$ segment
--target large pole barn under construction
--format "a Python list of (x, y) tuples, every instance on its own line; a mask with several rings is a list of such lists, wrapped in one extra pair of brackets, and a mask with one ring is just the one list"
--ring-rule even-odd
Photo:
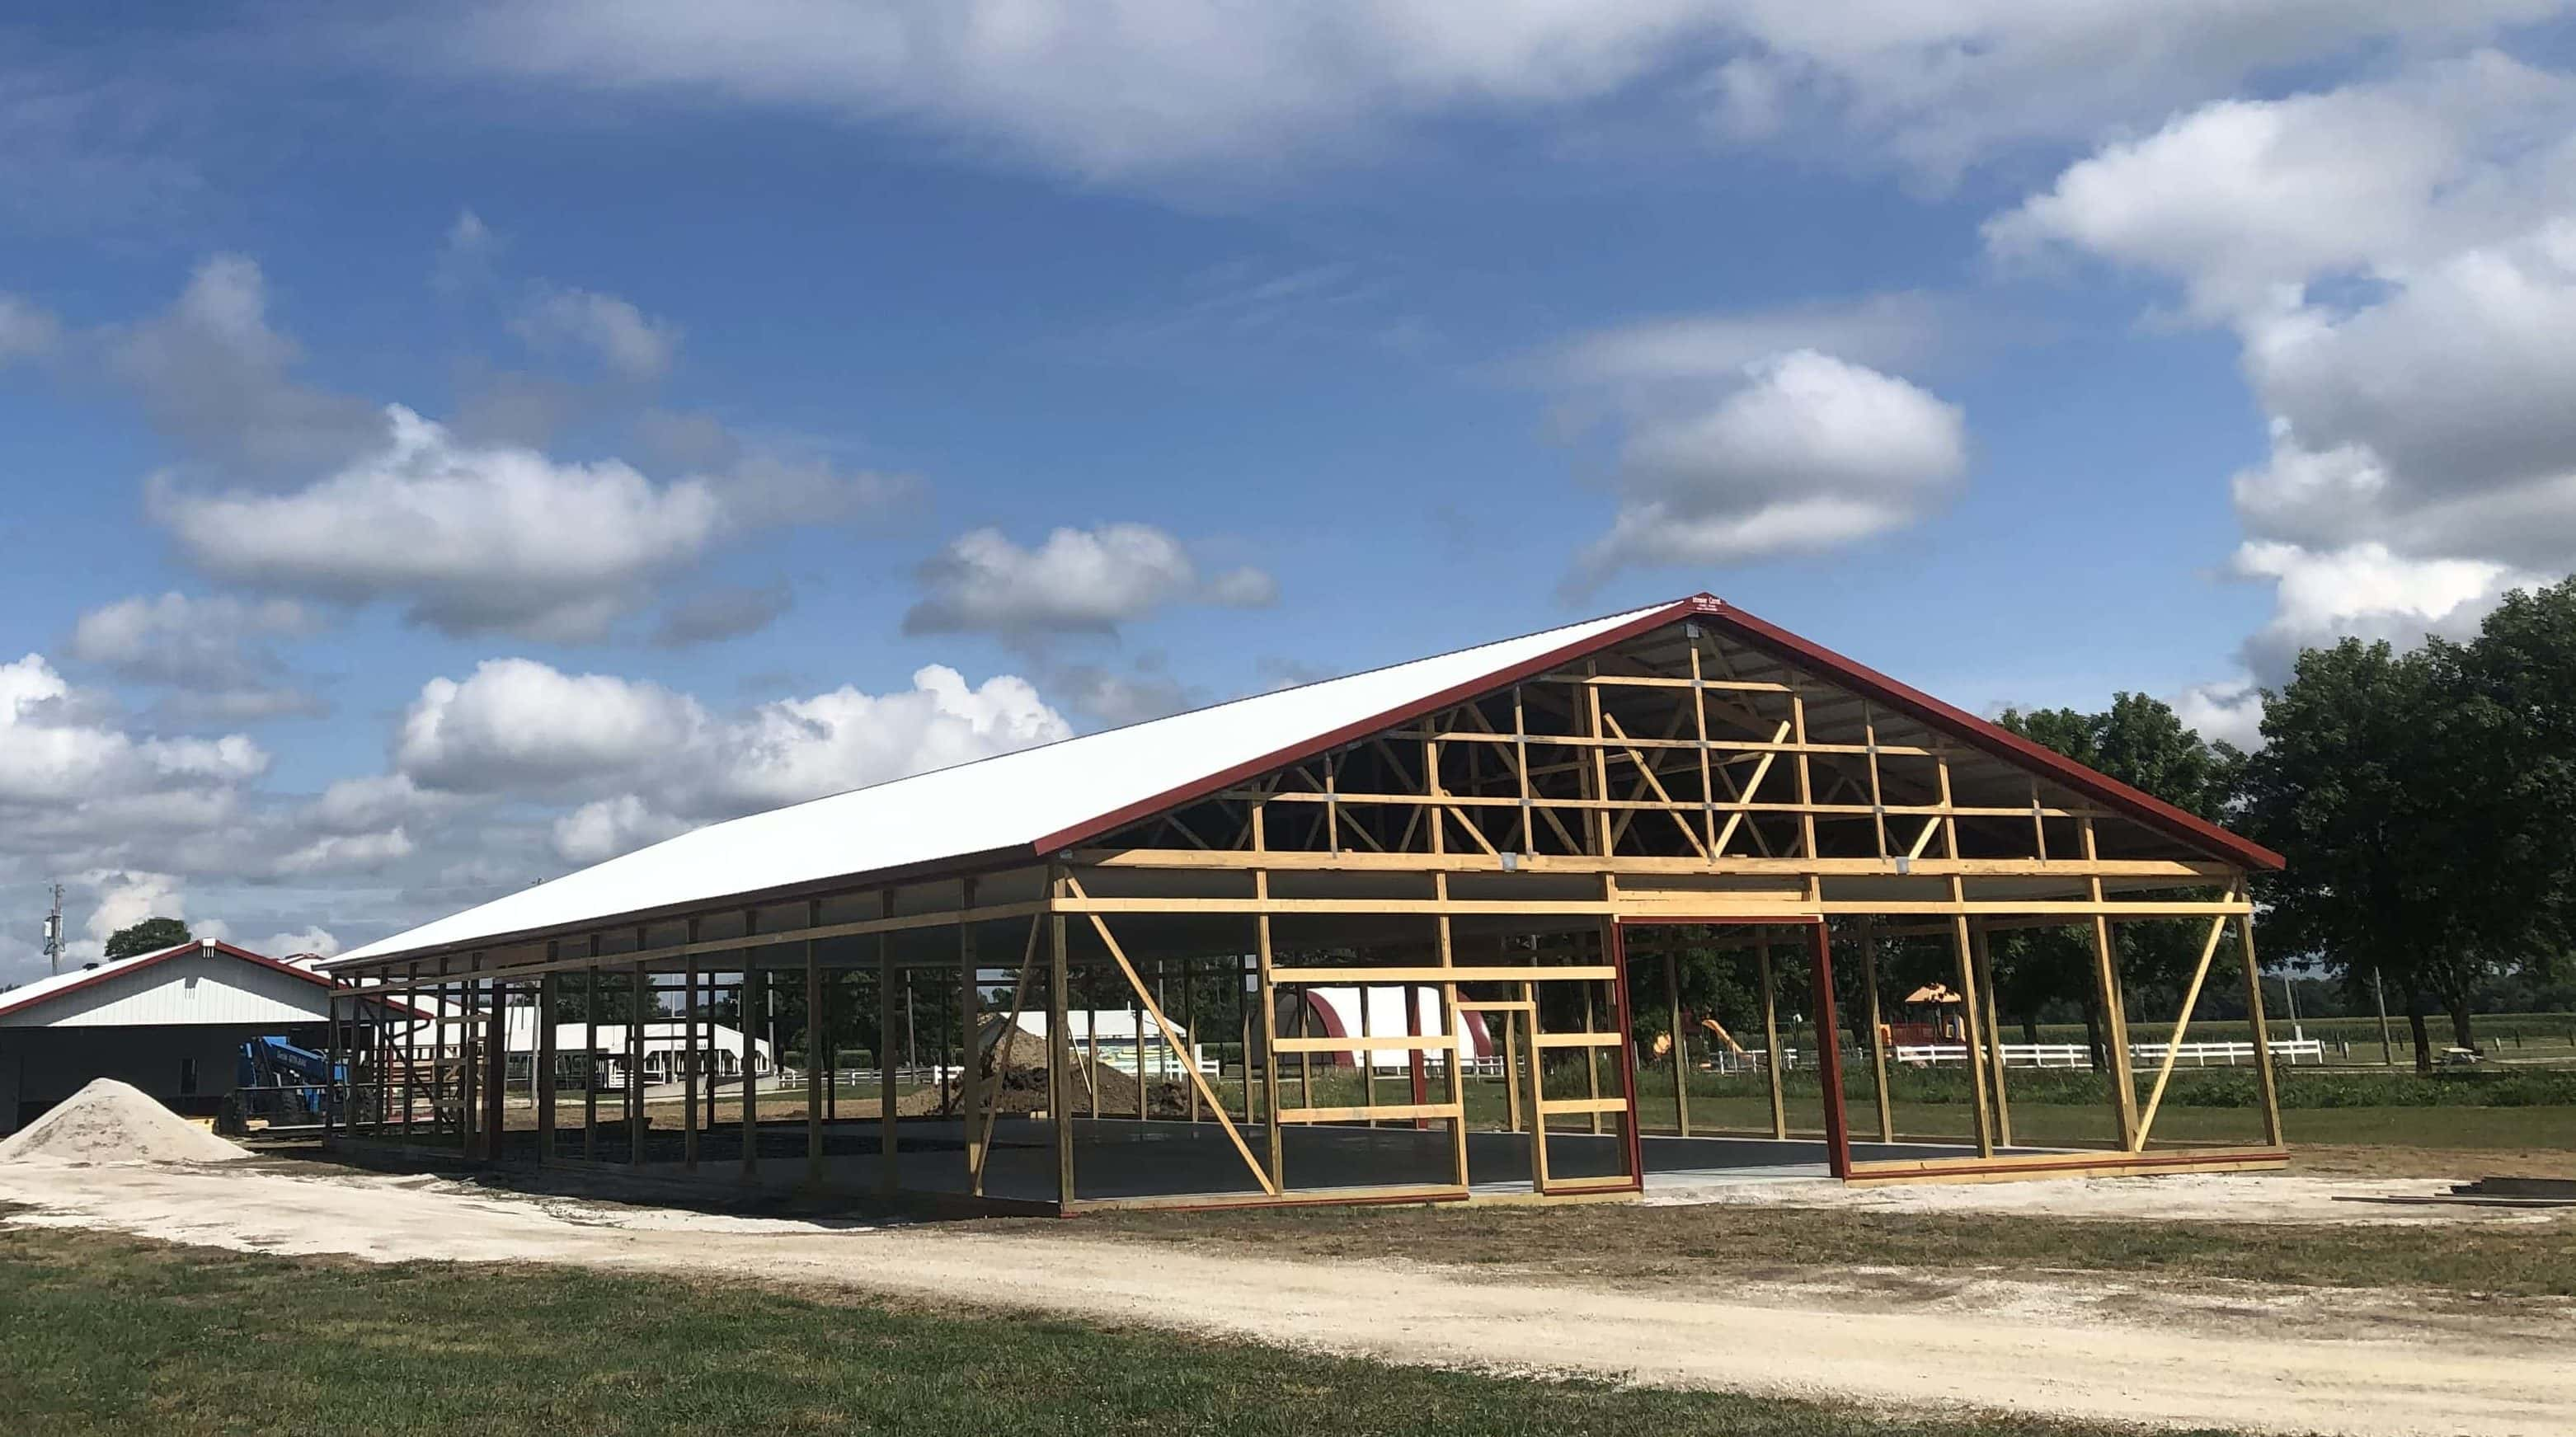
[[(2246, 880), (2278, 855), (1704, 594), (1649, 608), (1073, 739), (708, 826), (367, 946), (329, 965), (367, 997), (419, 995), (462, 1040), (461, 1061), (424, 1063), (344, 991), (333, 1041), (349, 1073), (334, 1140), (739, 1189), (748, 1186), (998, 1212), (1302, 1202), (1570, 1199), (1793, 1171), (1866, 1182), (2256, 1168), (2284, 1161)], [(695, 1061), (676, 1100), (597, 1090), (542, 1053), (516, 1090), (496, 1063), (511, 1007), (601, 1008), (705, 1031), (720, 1010), (746, 1035), (791, 1012), (804, 1031), (801, 1091), (737, 1092), (721, 1112)], [(2095, 1135), (2015, 1142), (2012, 1086), (1989, 946), (2044, 928), (2095, 1035)], [(2258, 1101), (2230, 1141), (2159, 1141), (2156, 1126), (2191, 1013), (2212, 984), (2241, 983)], [(2154, 930), (2184, 995), (2173, 1013), (2134, 1014), (2122, 954)], [(1131, 1009), (1140, 1027), (1123, 1088), (1098, 1057), (1099, 1013)], [(1889, 1079), (1916, 1064), (1952, 1086), (1947, 1105), (1915, 1106)], [(834, 1053), (871, 1046), (863, 1098), (843, 1097)], [(1732, 1063), (1753, 1098), (1729, 1107), (1693, 1084)], [(899, 1092), (897, 1050), (910, 1032), (917, 1084)]]

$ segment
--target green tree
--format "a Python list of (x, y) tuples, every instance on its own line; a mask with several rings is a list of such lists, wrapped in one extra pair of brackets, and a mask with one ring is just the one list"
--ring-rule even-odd
[(2274, 950), (2321, 961), (2356, 984), (2375, 971), (2397, 990), (2409, 1019), (2419, 1071), (2432, 1066), (2426, 1016), (2429, 1003), (2464, 987), (2481, 960), (2473, 937), (2457, 923), (2444, 833), (2455, 825), (2436, 720), (2445, 692), (2440, 666), (2429, 651), (2398, 654), (2387, 644), (2347, 639), (2332, 647), (2302, 652), (2289, 685), (2265, 697), (2264, 747), (2248, 760), (2242, 820), (2252, 836), (2284, 854), (2286, 869), (2257, 879)]
[(155, 952), (191, 941), (192, 935), (184, 921), (176, 918), (153, 916), (115, 932), (105, 941), (104, 959), (114, 960)]
[[(2246, 760), (2232, 745), (2208, 742), (2186, 725), (2169, 705), (2146, 694), (2121, 692), (2107, 710), (2090, 714), (2067, 708), (2025, 711), (2008, 708), (1997, 721), (2002, 727), (2197, 816), (2216, 822), (2226, 815)], [(2083, 1014), (2098, 1068), (2104, 1048), (2099, 997), (2094, 981), (2093, 936), (2086, 927), (2009, 930), (1994, 936), (1991, 946), (1999, 1011), (2020, 1018), (2026, 1039), (2034, 1042), (2043, 1007), (2068, 1004)], [(2199, 936), (2179, 923), (2126, 924), (2120, 934), (2123, 986), (2179, 989), (2197, 958)]]
[(2453, 857), (2448, 877), (2457, 923), (2494, 961), (2546, 977), (2570, 941), (2576, 886), (2576, 578), (2544, 589), (2509, 593), (2465, 646), (2430, 639), (2426, 648), (2445, 698), (2432, 717), (2438, 764), (2427, 776), (2444, 786), (2446, 820), (2439, 830)]

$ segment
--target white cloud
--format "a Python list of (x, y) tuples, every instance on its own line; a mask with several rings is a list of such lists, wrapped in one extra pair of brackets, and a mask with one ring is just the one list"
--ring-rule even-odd
[(197, 565), (215, 576), (253, 587), (349, 602), (382, 597), (404, 601), (412, 619), (455, 635), (499, 631), (558, 641), (597, 640), (616, 617), (644, 601), (651, 581), (696, 561), (726, 527), (721, 499), (706, 482), (686, 480), (659, 485), (620, 462), (559, 463), (531, 450), (461, 446), (443, 427), (393, 405), (389, 445), (307, 488), (282, 494), (242, 491), (203, 495), (166, 484), (156, 487), (151, 508)]
[(1752, 364), (1739, 387), (1704, 409), (1638, 422), (1624, 441), (1614, 482), (1622, 501), (1610, 532), (1579, 555), (1571, 582), (1579, 590), (1628, 565), (1722, 564), (1831, 548), (1893, 530), (1916, 520), (1947, 497), (1967, 468), (1967, 437), (1962, 411), (1909, 382), (1808, 349)]
[(685, 746), (709, 721), (694, 699), (653, 684), (595, 674), (571, 676), (531, 659), (487, 659), (463, 682), (442, 677), (430, 680), (403, 718), (393, 751), (395, 769), (424, 787), (474, 791), (567, 784), (605, 774), (621, 774)]
[[(1987, 224), (1987, 239), (1996, 253), (2013, 258), (2061, 244), (2181, 280), (2199, 319), (2227, 319), (2297, 305), (2302, 286), (2339, 273), (2396, 277), (2456, 246), (2466, 235), (2529, 224), (2556, 187), (2501, 183), (2484, 166), (2500, 151), (2562, 136), (2576, 113), (2576, 85), (2498, 54), (2484, 53), (2387, 82), (2269, 100), (2229, 100), (2177, 117), (2150, 136), (2111, 145), (2067, 169), (2050, 189)], [(2560, 169), (2558, 156), (2543, 156), (2545, 170)]]
[(266, 642), (276, 637), (309, 634), (320, 626), (314, 614), (288, 600), (248, 601), (228, 596), (194, 598), (174, 591), (155, 597), (133, 596), (83, 613), (76, 622), (69, 649), (73, 658), (99, 665), (125, 680), (168, 686), (184, 692), (187, 711), (227, 719), (259, 718), (317, 709), (315, 699), (282, 682), (285, 666)]
[(1542, 367), (1542, 379), (1574, 387), (1675, 388), (1692, 385), (1703, 395), (1708, 382), (1738, 383), (1747, 369), (1802, 348), (1827, 353), (1851, 363), (1889, 370), (1912, 369), (1930, 359), (1950, 320), (1944, 300), (1922, 292), (1896, 292), (1843, 301), (1802, 304), (1767, 310), (1673, 316), (1626, 324), (1581, 335), (1557, 347)]
[(652, 809), (638, 796), (628, 792), (611, 799), (593, 801), (556, 819), (552, 828), (552, 850), (566, 862), (588, 865), (685, 833), (693, 824)]
[(289, 377), (301, 358), (300, 346), (268, 323), (266, 282), (257, 263), (238, 255), (217, 255), (200, 264), (174, 306), (160, 317), (107, 334), (109, 365), (133, 389), (156, 424), (202, 455), (223, 463), (266, 469), (336, 463), (383, 440), (385, 417), (363, 400), (308, 388)]
[(2247, 644), (2247, 655), (2256, 672), (2271, 682), (2286, 675), (2301, 648), (2331, 643), (2343, 635), (2387, 640), (2402, 648), (2417, 644), (2429, 633), (2453, 637), (2467, 636), (2508, 589), (2548, 582), (2548, 576), (2517, 572), (2500, 563), (2477, 559), (2409, 559), (2374, 541), (2322, 552), (2278, 541), (2248, 541), (2236, 553), (2231, 567), (2240, 575), (2274, 583), (2278, 612)]
[(2576, 311), (2576, 83), (2488, 53), (2315, 94), (2211, 105), (2071, 166), (2053, 187), (1987, 227), (1998, 253), (2080, 252), (2151, 272), (2180, 286), (2189, 318), (2235, 331), (2249, 385), (2272, 419), (2268, 459), (2233, 477), (2234, 506), (2248, 533), (2232, 572), (2274, 586), (2277, 611), (2240, 655), (2254, 681), (2282, 683), (2299, 647), (2350, 634), (2408, 643), (2469, 630), (2506, 588), (2550, 580), (2576, 565), (2576, 359), (2563, 341)]
[(282, 960), (306, 954), (324, 958), (336, 956), (344, 946), (331, 932), (317, 925), (298, 930), (274, 933), (257, 942), (242, 945), (257, 953)]
[(2179, 721), (2211, 742), (2225, 742), (2248, 752), (2263, 746), (2260, 725), (2264, 710), (2262, 691), (2247, 679), (2198, 684), (2177, 695), (2173, 702)]
[[(93, 890), (95, 900), (83, 926), (89, 941), (66, 940), (66, 955), (86, 962), (99, 957), (106, 941), (117, 932), (151, 917), (185, 918), (186, 901), (178, 879), (165, 873), (101, 871), (79, 875), (78, 883)], [(195, 936), (220, 937), (221, 933), (205, 932)]]
[(350, 835), (325, 835), (282, 856), (276, 863), (277, 873), (304, 878), (319, 874), (354, 872), (375, 872), (412, 855), (416, 848), (404, 829), (398, 827), (381, 833)]
[(50, 353), (60, 338), (60, 325), (51, 314), (18, 296), (0, 291), (0, 366), (16, 359), (38, 357)]
[(513, 332), (539, 350), (575, 346), (591, 352), (604, 366), (626, 378), (643, 382), (660, 378), (672, 365), (682, 334), (668, 321), (647, 316), (634, 304), (616, 296), (578, 289), (551, 289), (540, 293), (512, 323)]
[(1263, 570), (1242, 567), (1202, 582), (1197, 564), (1179, 539), (1152, 525), (1113, 522), (1094, 529), (1056, 528), (1036, 550), (1024, 549), (996, 528), (977, 529), (961, 536), (921, 568), (924, 595), (904, 616), (905, 633), (989, 632), (1017, 638), (1053, 633), (1110, 633), (1167, 605), (1191, 602), (1252, 608), (1276, 602), (1277, 582)]
[(933, 664), (916, 672), (911, 689), (876, 696), (847, 686), (811, 697), (777, 700), (732, 717), (712, 713), (694, 697), (655, 685), (606, 675), (566, 675), (531, 660), (485, 661), (467, 680), (431, 680), (405, 716), (394, 752), (395, 768), (419, 791), (583, 799), (553, 823), (553, 848), (568, 861), (587, 861), (696, 825), (1068, 737), (1072, 728), (1023, 679), (1003, 674), (971, 688), (955, 670)]
[(215, 738), (138, 738), (96, 720), (89, 705), (40, 654), (0, 665), (0, 813), (16, 805), (101, 805), (111, 800), (191, 790), (221, 794), (267, 770), (269, 756), (243, 734)]
[(2443, 46), (2556, 12), (2560, 0), (2274, 0), (2096, 0), (2051, 4), (2020, 0), (1855, 0), (1823, 7), (1806, 0), (1389, 0), (1307, 7), (1122, 0), (1076, 7), (998, 0), (824, 6), (776, 0), (710, 9), (673, 0), (577, 0), (540, 7), (488, 4), (372, 37), (371, 52), (408, 66), (507, 77), (552, 94), (567, 86), (685, 101), (780, 106), (918, 126), (1094, 179), (1245, 183), (1306, 162), (1378, 154), (1397, 136), (1443, 118), (1569, 117), (1614, 100), (1710, 114), (1716, 134), (1744, 141), (1840, 130), (1862, 136), (1937, 179), (2005, 145), (2098, 134), (2106, 124), (2154, 117), (2228, 92), (2248, 76), (2303, 62), (2344, 58), (2374, 39)]
[(723, 585), (701, 590), (672, 603), (663, 611), (650, 640), (655, 646), (669, 648), (721, 641), (755, 632), (770, 625), (793, 605), (793, 591), (784, 582), (763, 585)]
[(492, 282), (492, 264), (503, 243), (473, 209), (461, 209), (443, 237), (432, 272), (433, 288), (453, 295)]

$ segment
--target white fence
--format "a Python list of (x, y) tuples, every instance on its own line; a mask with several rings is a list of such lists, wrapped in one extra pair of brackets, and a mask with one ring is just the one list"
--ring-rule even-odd
[[(2024, 1068), (2083, 1068), (2091, 1066), (2090, 1049), (2082, 1044), (2007, 1044), (2002, 1045), (2005, 1066)], [(2179, 1048), (2175, 1065), (2192, 1067), (2249, 1065), (2255, 1061), (2255, 1046), (2248, 1041), (2183, 1043)], [(1962, 1044), (1900, 1045), (1892, 1051), (1897, 1063), (1914, 1066), (1941, 1066), (1965, 1063), (1969, 1050)], [(2305, 1060), (2321, 1065), (2326, 1061), (2322, 1041), (2313, 1039), (2272, 1040), (2268, 1046), (2276, 1063), (2295, 1064)], [(2160, 1043), (2134, 1043), (2129, 1046), (2133, 1063), (2163, 1063), (2169, 1044)]]

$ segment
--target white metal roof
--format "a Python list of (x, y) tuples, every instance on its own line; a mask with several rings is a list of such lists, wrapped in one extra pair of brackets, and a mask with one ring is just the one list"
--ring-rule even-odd
[(574, 926), (630, 913), (1034, 845), (1082, 825), (1591, 641), (1671, 605), (1658, 605), (1398, 665), (1278, 691), (884, 783), (707, 826), (359, 948), (326, 966)]
[(193, 940), (167, 948), (49, 976), (0, 993), (0, 1027), (31, 1027), (297, 1024), (324, 1020), (329, 980), (221, 943)]

